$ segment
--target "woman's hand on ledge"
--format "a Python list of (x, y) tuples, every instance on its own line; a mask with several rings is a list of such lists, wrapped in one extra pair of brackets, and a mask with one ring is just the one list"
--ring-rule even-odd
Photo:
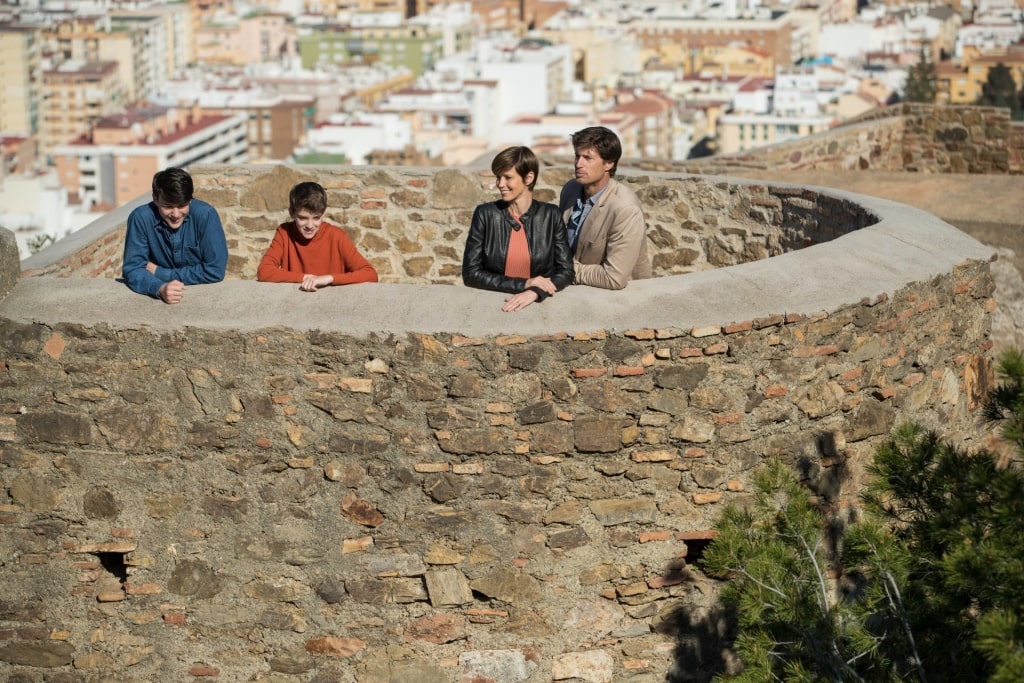
[(538, 294), (532, 290), (528, 289), (507, 298), (502, 308), (502, 312), (514, 312), (522, 309), (530, 305), (538, 299)]
[(549, 278), (542, 276), (537, 276), (527, 280), (525, 286), (528, 289), (532, 287), (537, 287), (549, 296), (556, 294), (557, 288)]

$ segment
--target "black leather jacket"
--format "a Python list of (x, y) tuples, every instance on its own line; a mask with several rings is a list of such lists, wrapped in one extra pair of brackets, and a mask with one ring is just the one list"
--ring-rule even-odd
[[(476, 206), (468, 234), (463, 258), (462, 275), (464, 284), (470, 287), (515, 293), (525, 290), (526, 279), (506, 277), (504, 273), (510, 235), (515, 225), (509, 213), (507, 201), (498, 201)], [(525, 214), (520, 217), (525, 229), (531, 257), (531, 277), (544, 276), (550, 279), (559, 291), (573, 281), (574, 271), (563, 218), (557, 206), (534, 200)], [(547, 297), (542, 291), (534, 289), (540, 301)]]

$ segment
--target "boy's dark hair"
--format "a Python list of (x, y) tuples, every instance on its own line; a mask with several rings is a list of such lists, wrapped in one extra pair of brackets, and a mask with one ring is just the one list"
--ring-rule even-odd
[(158, 172), (152, 178), (152, 195), (155, 203), (169, 206), (178, 207), (187, 205), (193, 197), (194, 186), (191, 176), (181, 168), (171, 167)]
[(327, 206), (327, 197), (325, 189), (318, 183), (309, 181), (296, 184), (289, 192), (289, 212), (293, 215), (304, 209), (314, 216), (321, 216), (325, 213)]
[(514, 169), (524, 181), (529, 173), (533, 173), (533, 181), (528, 184), (528, 189), (532, 191), (539, 176), (539, 161), (531, 149), (525, 146), (509, 147), (496, 155), (492, 161), (491, 168), (493, 175), (498, 176), (510, 169)]
[(601, 126), (583, 128), (570, 136), (575, 153), (592, 147), (603, 161), (613, 163), (609, 175), (614, 176), (617, 169), (617, 164), (622, 154), (621, 142), (616, 134), (608, 128)]

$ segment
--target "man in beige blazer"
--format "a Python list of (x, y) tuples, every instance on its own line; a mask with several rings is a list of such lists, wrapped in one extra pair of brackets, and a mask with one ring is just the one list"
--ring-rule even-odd
[(622, 152), (620, 140), (608, 127), (587, 127), (571, 135), (575, 153), (575, 177), (563, 186), (559, 203), (567, 228), (570, 248), (573, 252), (575, 272), (574, 283), (609, 289), (623, 289), (631, 279), (651, 278), (651, 267), (646, 245), (646, 222), (640, 202), (630, 189), (613, 178)]

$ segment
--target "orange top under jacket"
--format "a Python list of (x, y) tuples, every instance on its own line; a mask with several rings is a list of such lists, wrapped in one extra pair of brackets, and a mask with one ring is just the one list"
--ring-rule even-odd
[(510, 207), (509, 214), (517, 226), (510, 233), (504, 273), (506, 277), (529, 279), (531, 274), (531, 257), (525, 228), (519, 216)]

